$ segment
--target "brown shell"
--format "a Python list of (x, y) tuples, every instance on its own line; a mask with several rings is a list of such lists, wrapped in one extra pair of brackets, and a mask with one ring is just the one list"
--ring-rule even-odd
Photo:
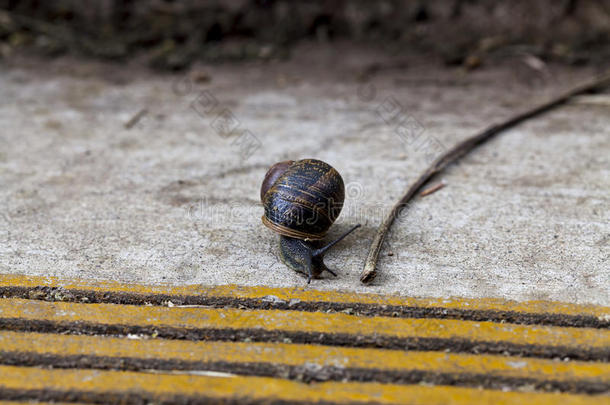
[[(304, 159), (290, 163), (282, 162), (275, 165), (270, 169), (261, 189), (262, 200), (265, 212), (262, 218), (263, 224), (279, 234), (300, 239), (322, 239), (341, 212), (345, 196), (344, 184), (343, 180), (337, 171), (327, 163), (314, 159)], [(269, 180), (275, 177), (274, 181)]]
[(264, 196), (272, 185), (276, 182), (280, 175), (284, 173), (295, 161), (290, 160), (282, 161), (275, 164), (268, 170), (264, 178), (263, 182), (261, 186), (260, 196), (262, 201), (264, 200)]

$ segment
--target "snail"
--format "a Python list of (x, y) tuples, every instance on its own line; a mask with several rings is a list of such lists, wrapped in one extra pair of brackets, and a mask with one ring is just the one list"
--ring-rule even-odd
[(331, 242), (325, 244), (321, 241), (341, 212), (345, 196), (344, 182), (339, 173), (327, 163), (312, 158), (295, 161), (284, 161), (276, 163), (267, 171), (261, 187), (261, 200), (264, 207), (263, 224), (280, 235), (280, 255), (282, 262), (292, 269), (307, 276), (307, 283), (310, 284), (312, 278), (317, 278), (324, 270), (335, 276), (337, 275), (324, 264), (323, 257), (328, 250), (360, 226), (358, 224)]

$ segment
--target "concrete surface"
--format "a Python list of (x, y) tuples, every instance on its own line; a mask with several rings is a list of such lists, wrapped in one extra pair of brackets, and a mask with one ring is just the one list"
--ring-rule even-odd
[[(448, 185), (440, 191), (418, 200), (395, 225), (380, 259), (380, 274), (373, 286), (363, 287), (357, 279), (375, 229), (400, 194), (442, 149), (491, 124), (592, 76), (594, 69), (549, 67), (546, 72), (533, 71), (518, 58), (468, 73), (417, 58), (392, 59), (373, 50), (345, 48), (342, 53), (309, 45), (299, 48), (290, 62), (197, 66), (189, 73), (160, 76), (133, 66), (110, 65), (66, 59), (51, 61), (15, 59), (0, 66), (0, 205), (0, 272), (145, 283), (270, 285), (275, 286), (303, 286), (304, 278), (288, 270), (278, 259), (277, 236), (262, 226), (259, 186), (267, 167), (278, 160), (316, 156), (337, 168), (347, 184), (346, 208), (331, 232), (336, 235), (358, 221), (364, 226), (328, 255), (327, 262), (340, 276), (312, 282), (311, 288), (398, 293), (413, 296), (499, 297), (520, 300), (542, 299), (610, 305), (610, 107), (603, 103), (576, 102), (517, 127), (474, 153), (441, 177)], [(129, 129), (129, 121), (144, 108), (147, 112)], [(398, 117), (408, 123), (397, 134)]]

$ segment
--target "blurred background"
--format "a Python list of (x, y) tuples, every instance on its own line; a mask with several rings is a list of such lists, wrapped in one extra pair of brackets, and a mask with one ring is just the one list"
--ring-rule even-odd
[[(548, 0), (528, 1), (440, 0), (331, 1), (327, 0), (301, 1), (268, 0), (180, 1), (97, 0), (84, 2), (76, 0), (1, 0), (0, 5), (0, 55), (8, 59), (13, 53), (27, 50), (52, 57), (67, 53), (112, 60), (137, 59), (158, 70), (183, 70), (196, 61), (232, 61), (282, 59), (290, 58), (295, 45), (303, 41), (330, 43), (347, 40), (379, 47), (392, 54), (403, 54), (406, 49), (435, 57), (439, 63), (475, 68), (517, 54), (526, 54), (544, 61), (557, 61), (568, 64), (605, 64), (610, 58), (608, 44), (610, 40), (610, 0)], [(540, 63), (531, 58), (530, 64)]]

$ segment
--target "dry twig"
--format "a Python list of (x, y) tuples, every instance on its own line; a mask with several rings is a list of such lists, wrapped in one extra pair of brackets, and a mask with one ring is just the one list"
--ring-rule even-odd
[(420, 192), (422, 193), (418, 194), (420, 195), (420, 197), (426, 196), (432, 194), (441, 189), (447, 185), (443, 182), (440, 182), (436, 184)]
[(610, 85), (610, 71), (592, 81), (577, 87), (545, 103), (514, 116), (499, 124), (493, 125), (481, 132), (474, 135), (459, 143), (436, 159), (432, 164), (411, 186), (394, 206), (388, 216), (380, 226), (371, 244), (360, 279), (361, 283), (370, 283), (375, 277), (377, 273), (376, 267), (380, 251), (384, 240), (392, 224), (397, 216), (417, 194), (432, 178), (451, 164), (454, 163), (480, 145), (490, 140), (503, 131), (513, 127), (520, 123), (564, 104), (574, 97), (584, 94), (596, 92)]
[(133, 116), (124, 124), (124, 128), (126, 129), (130, 129), (134, 127), (148, 112), (149, 111), (145, 108), (144, 108), (140, 110)]

